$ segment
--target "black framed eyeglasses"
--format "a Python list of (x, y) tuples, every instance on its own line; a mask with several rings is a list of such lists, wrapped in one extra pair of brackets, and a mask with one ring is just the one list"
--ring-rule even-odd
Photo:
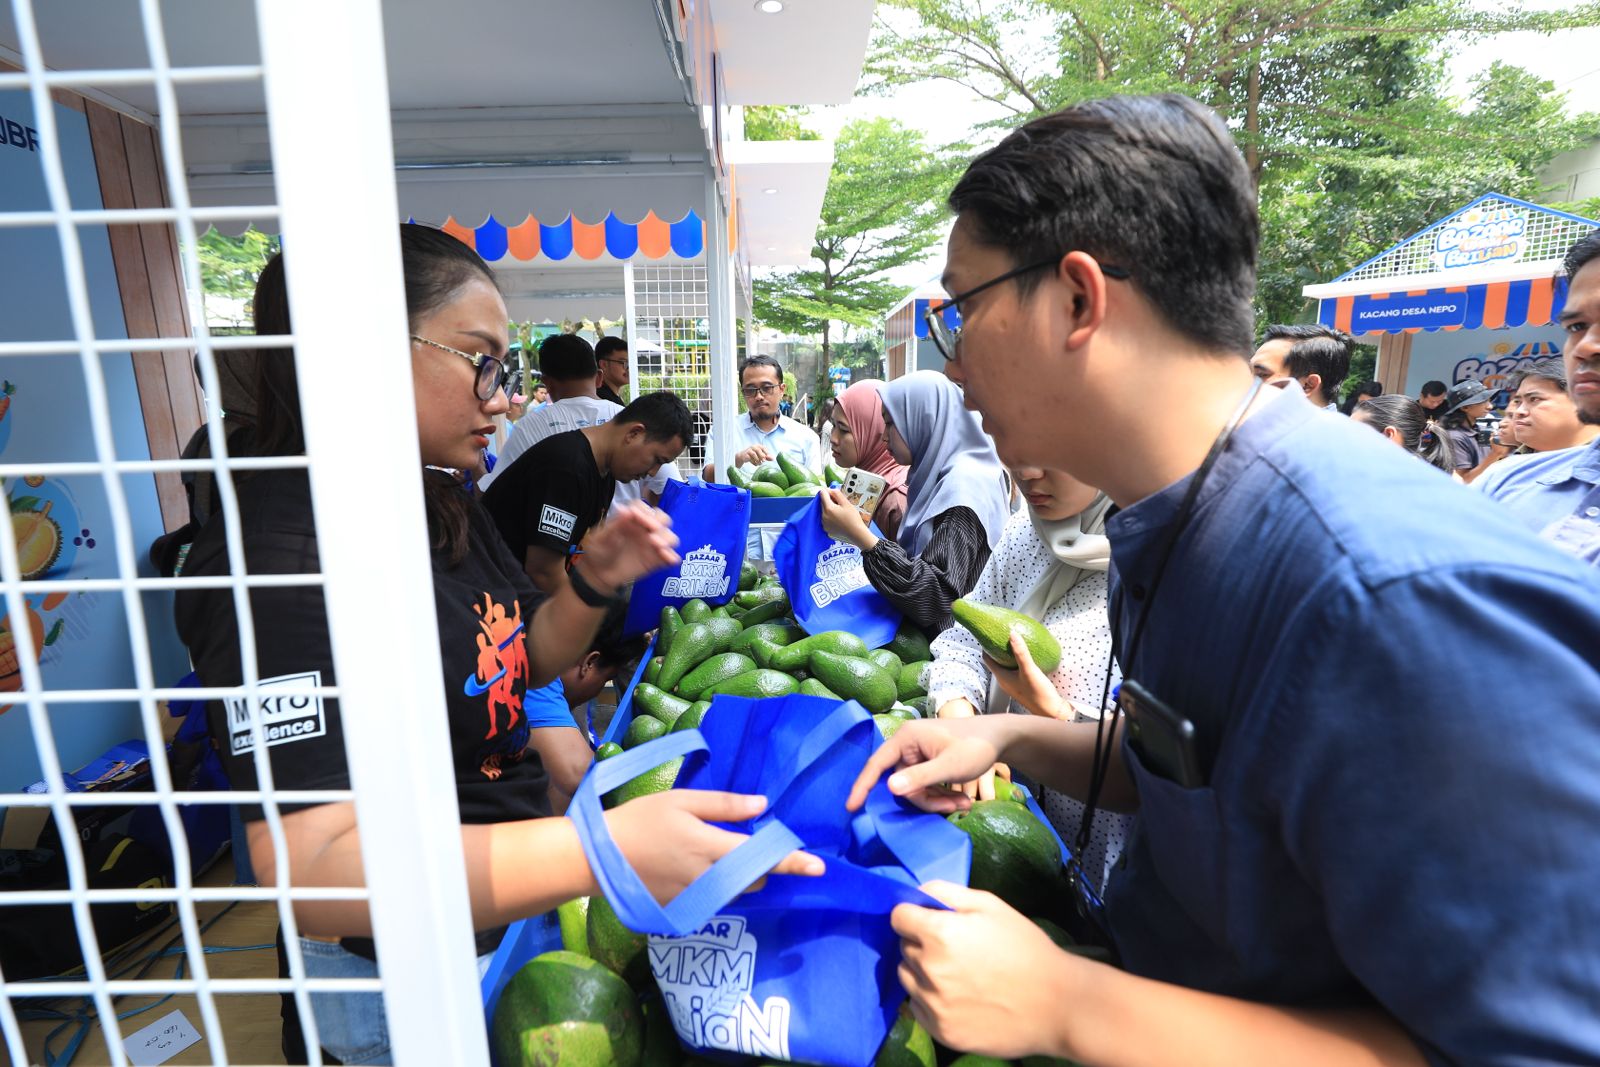
[(506, 362), (496, 357), (478, 353), (471, 354), (417, 335), (411, 335), (412, 341), (461, 357), (471, 363), (476, 370), (474, 391), (478, 400), (485, 402), (492, 400), (497, 391), (508, 391), (511, 369)]
[[(924, 315), (929, 335), (940, 354), (947, 362), (957, 358), (961, 332), (961, 326), (952, 327), (945, 321), (945, 315), (953, 306), (958, 310), (961, 302), (997, 285), (1033, 271), (1055, 265), (1060, 262), (1062, 255), (1057, 255), (1006, 272), (930, 308)], [(1132, 276), (1127, 269), (1102, 263), (1099, 270), (1109, 279), (1126, 280)]]
[(783, 386), (772, 383), (763, 383), (758, 385), (742, 386), (741, 391), (742, 395), (748, 398), (753, 398), (757, 396), (770, 396), (778, 392)]

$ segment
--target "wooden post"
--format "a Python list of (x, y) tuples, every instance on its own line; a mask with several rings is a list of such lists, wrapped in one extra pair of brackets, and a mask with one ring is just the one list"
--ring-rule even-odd
[(1386, 393), (1403, 392), (1408, 371), (1413, 336), (1408, 333), (1386, 333), (1379, 336), (1376, 369), (1377, 379)]
[[(128, 338), (183, 337), (191, 335), (174, 228), (166, 224), (107, 226)], [(91, 100), (81, 100), (87, 119), (105, 209), (168, 207), (155, 129)], [(151, 459), (176, 459), (202, 421), (202, 396), (193, 368), (192, 349), (134, 353), (132, 358)], [(179, 473), (159, 472), (154, 476), (165, 528), (170, 531), (188, 522), (190, 512)]]

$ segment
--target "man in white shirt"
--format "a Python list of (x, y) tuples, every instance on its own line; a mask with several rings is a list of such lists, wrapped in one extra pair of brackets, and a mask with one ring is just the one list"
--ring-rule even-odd
[[(597, 360), (592, 345), (576, 334), (555, 334), (542, 341), (539, 352), (541, 378), (550, 392), (551, 404), (531, 411), (518, 420), (502, 452), (497, 456), (496, 471), (478, 482), (484, 490), (494, 483), (495, 474), (506, 469), (524, 452), (542, 440), (556, 434), (606, 423), (623, 409), (620, 405), (597, 397)], [(652, 505), (657, 503), (668, 479), (683, 480), (675, 465), (666, 463), (656, 475), (634, 482), (617, 483), (611, 510), (641, 499)]]
[[(780, 452), (802, 467), (820, 473), (820, 443), (816, 434), (801, 422), (780, 413), (779, 406), (783, 392), (782, 367), (770, 356), (758, 355), (748, 358), (740, 369), (741, 391), (747, 411), (732, 423), (736, 435), (733, 462), (737, 467), (746, 463), (758, 464), (776, 459)], [(781, 528), (750, 530), (747, 542), (747, 558), (770, 559)], [(707, 462), (703, 469), (705, 481), (715, 481), (714, 450), (715, 430), (706, 439)]]
[[(816, 434), (801, 422), (780, 413), (779, 406), (783, 390), (782, 368), (778, 361), (769, 356), (757, 355), (747, 359), (740, 369), (741, 390), (747, 411), (733, 422), (736, 437), (733, 461), (736, 466), (748, 463), (758, 464), (775, 459), (781, 452), (801, 466), (820, 473), (819, 440)], [(708, 481), (716, 481), (714, 463), (707, 461), (702, 476)], [(706, 440), (706, 455), (714, 456), (715, 430)]]

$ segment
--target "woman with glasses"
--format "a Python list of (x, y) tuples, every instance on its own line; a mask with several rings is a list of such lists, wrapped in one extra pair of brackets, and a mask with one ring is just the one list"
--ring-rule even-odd
[(1008, 478), (976, 415), (964, 409), (960, 390), (943, 374), (922, 370), (891, 381), (881, 392), (888, 451), (898, 462), (908, 465), (906, 511), (896, 540), (875, 536), (852, 503), (837, 489), (823, 495), (823, 524), (829, 535), (860, 548), (866, 577), (905, 617), (931, 637), (951, 625), (951, 604), (973, 588), (1010, 515)]
[[(636, 505), (595, 533), (566, 585), (546, 598), (535, 589), (477, 501), (447, 471), (471, 466), (506, 406), (507, 311), (489, 268), (467, 246), (437, 229), (407, 224), (401, 232), (412, 372), (443, 674), (442, 679), (473, 921), (480, 955), (494, 951), (506, 924), (598, 890), (571, 822), (551, 815), (547, 773), (532, 750), (524, 696), (583, 659), (603, 618), (627, 583), (678, 558), (665, 517)], [(625, 803), (607, 814), (611, 832), (634, 868), (659, 899), (673, 896), (743, 838), (706, 824), (742, 820), (761, 810), (761, 798), (672, 791)], [(238, 476), (241, 535), (249, 572), (316, 574), (320, 557), (305, 470), (262, 470)], [(337, 685), (320, 586), (274, 586), (250, 594), (262, 688)], [(352, 802), (280, 805), (291, 881), (298, 886), (363, 885), (360, 833)], [(369, 977), (377, 974), (369, 913), (360, 901), (297, 901), (294, 907), (308, 973), (314, 977)], [(268, 750), (275, 789), (314, 790), (349, 788), (338, 701), (312, 698), (304, 730), (272, 737)], [(228, 588), (180, 591), (176, 621), (204, 687), (242, 685), (239, 627)], [(341, 1062), (390, 1063), (380, 994), (318, 994), (311, 995), (321, 1045)], [(243, 454), (292, 457), (305, 451), (292, 353), (266, 349), (260, 359), (258, 430)], [(210, 720), (234, 788), (255, 790), (254, 731), (216, 705)], [(257, 333), (288, 334), (290, 325), (281, 256), (262, 272), (255, 303)], [(196, 537), (185, 574), (222, 575), (230, 571), (220, 514)], [(274, 851), (260, 808), (244, 808), (251, 864), (265, 882), (274, 876)], [(821, 863), (796, 854), (779, 869), (813, 872)], [(383, 517), (376, 515), (370, 536), (383, 537)]]

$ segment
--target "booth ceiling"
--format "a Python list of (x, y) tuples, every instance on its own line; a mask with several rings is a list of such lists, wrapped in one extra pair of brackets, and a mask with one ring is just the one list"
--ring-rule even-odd
[[(383, 0), (399, 207), (402, 217), (469, 230), (488, 253), (503, 229), (509, 261), (536, 236), (540, 258), (552, 260), (565, 247), (578, 259), (599, 248), (601, 259), (636, 245), (646, 259), (666, 232), (665, 259), (682, 258), (691, 244), (700, 244), (709, 160), (699, 109), (691, 108), (651, 0), (530, 3), (525, 0)], [(743, 0), (704, 0), (713, 18), (726, 103), (822, 103), (849, 99), (859, 76), (874, 5), (870, 0), (806, 0), (768, 17)], [(250, 206), (276, 203), (262, 85), (243, 82), (177, 87), (180, 122), (191, 196), (199, 206)], [(804, 262), (833, 157), (831, 142), (808, 142), (785, 155), (778, 144), (729, 154), (746, 199), (741, 215), (750, 261), (759, 265)], [(54, 69), (128, 69), (149, 65), (137, 3), (96, 0), (35, 0), (45, 61)], [(160, 0), (171, 64), (181, 66), (254, 66), (260, 62), (253, 0)], [(152, 85), (118, 85), (94, 94), (116, 107), (153, 122), (160, 108)], [(18, 41), (9, 5), (0, 4), (0, 48), (15, 50)], [(219, 222), (224, 232), (277, 229), (274, 217)]]

